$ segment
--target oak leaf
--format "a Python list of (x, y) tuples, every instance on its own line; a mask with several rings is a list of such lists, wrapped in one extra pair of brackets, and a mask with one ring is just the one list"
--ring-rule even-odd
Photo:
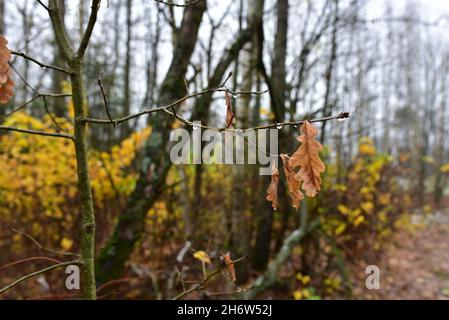
[(318, 132), (316, 128), (308, 121), (304, 121), (304, 122), (300, 129), (301, 134), (297, 139), (301, 144), (299, 147), (291, 157), (289, 161), (289, 166), (293, 168), (300, 168), (295, 177), (302, 182), (302, 188), (308, 196), (313, 197), (321, 190), (321, 178), (320, 174), (325, 170), (325, 166), (319, 157), (319, 153), (323, 148), (322, 146), (315, 138)]
[(279, 175), (279, 171), (276, 167), (274, 161), (273, 163), (271, 173), (272, 173), (271, 178), (271, 182), (268, 189), (267, 190), (267, 194), (266, 198), (267, 200), (272, 202), (272, 206), (274, 210), (277, 210), (278, 204), (278, 191)]
[(11, 52), (7, 46), (8, 42), (5, 37), (0, 35), (0, 104), (7, 104), (13, 95), (14, 83), (11, 77), (11, 72), (9, 62), (11, 58)]
[(234, 114), (232, 110), (231, 97), (230, 99), (229, 92), (225, 90), (226, 109), (227, 107), (226, 114), (226, 124), (225, 128), (227, 129), (231, 127), (232, 129), (232, 125), (234, 121)]
[(300, 203), (304, 198), (304, 196), (300, 189), (301, 185), (301, 181), (291, 165), (290, 164), (291, 158), (285, 154), (281, 154), (280, 156), (283, 162), (283, 167), (287, 182), (289, 193), (292, 200), (292, 206), (296, 209), (300, 208)]

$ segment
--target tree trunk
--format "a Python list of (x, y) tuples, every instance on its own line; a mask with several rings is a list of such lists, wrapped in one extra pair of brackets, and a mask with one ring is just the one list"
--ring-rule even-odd
[[(247, 201), (245, 193), (248, 191), (248, 165), (240, 164), (233, 165), (233, 173), (231, 227), (231, 251), (235, 257), (249, 256), (249, 248), (250, 238), (247, 217)], [(251, 42), (246, 45), (240, 59), (243, 79), (240, 90), (245, 91), (251, 91), (253, 86), (257, 64), (257, 59), (259, 51), (257, 46), (262, 45), (259, 41), (256, 33)], [(236, 126), (239, 128), (248, 126), (250, 122), (250, 111), (251, 95), (242, 95), (236, 102)], [(248, 25), (261, 25), (263, 16), (264, 0), (252, 0), (248, 2), (248, 11), (247, 15)], [(238, 284), (246, 281), (248, 276), (249, 271), (248, 264), (243, 263), (236, 265), (236, 272)], [(236, 152), (245, 152), (247, 146), (242, 150), (237, 149)]]
[[(288, 25), (289, 5), (287, 0), (279, 0), (277, 3), (277, 18), (273, 61), (272, 62), (272, 77), (273, 88), (281, 106), (285, 106), (286, 82), (286, 65)], [(257, 212), (256, 239), (252, 261), (253, 267), (257, 270), (261, 271), (265, 270), (269, 260), (270, 255), (271, 235), (272, 231), (273, 215), (272, 209), (263, 198), (264, 203), (260, 205)], [(269, 179), (265, 177), (260, 177), (260, 187), (259, 194), (264, 194), (269, 183)], [(288, 209), (283, 212), (284, 217), (288, 217)], [(275, 121), (282, 122), (285, 118), (280, 118)], [(285, 110), (279, 113), (284, 114)], [(281, 134), (281, 137), (286, 136)], [(281, 141), (280, 145), (283, 145)], [(281, 197), (283, 200), (285, 197)]]
[[(171, 127), (173, 120), (165, 114), (160, 113), (150, 118), (152, 133), (146, 143), (139, 177), (135, 188), (130, 196), (125, 210), (121, 212), (111, 238), (100, 254), (97, 261), (97, 279), (102, 283), (120, 276), (124, 269), (125, 263), (134, 249), (134, 245), (140, 238), (144, 230), (144, 222), (147, 211), (151, 208), (162, 192), (167, 174), (171, 166), (168, 141)], [(180, 29), (180, 36), (174, 49), (173, 59), (161, 88), (160, 104), (163, 105), (181, 97), (185, 94), (184, 77), (187, 71), (188, 64), (196, 43), (199, 28), (206, 5), (206, 1), (202, 1), (187, 7), (184, 12), (183, 19)]]
[[(96, 286), (94, 262), (95, 248), (95, 218), (90, 180), (88, 167), (87, 124), (83, 119), (88, 116), (88, 108), (84, 94), (83, 71), (83, 60), (84, 54), (89, 42), (90, 35), (86, 36), (84, 43), (82, 42), (76, 54), (73, 49), (60, 14), (59, 0), (50, 0), (48, 5), (50, 17), (58, 46), (63, 55), (65, 60), (70, 68), (70, 75), (72, 90), (72, 99), (74, 107), (74, 129), (75, 133), (74, 138), (77, 167), (78, 186), (80, 197), (81, 228), (80, 226), (81, 240), (82, 281), (82, 293), (84, 298), (92, 300), (96, 298)], [(92, 0), (92, 9), (91, 18), (89, 22), (92, 31), (95, 25), (97, 13), (99, 9), (101, 0)]]
[[(124, 78), (124, 97), (123, 104), (122, 115), (125, 116), (129, 115), (131, 110), (131, 85), (130, 81), (131, 65), (131, 55), (132, 33), (132, 10), (133, 0), (127, 0), (126, 5), (126, 28), (127, 32), (126, 49), (125, 63)], [(125, 122), (121, 130), (121, 139), (125, 138), (130, 135), (131, 129), (131, 122)]]

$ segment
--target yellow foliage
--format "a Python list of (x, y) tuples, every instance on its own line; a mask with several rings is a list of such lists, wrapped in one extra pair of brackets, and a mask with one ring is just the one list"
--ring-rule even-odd
[(360, 140), (359, 149), (359, 153), (360, 155), (371, 156), (375, 155), (376, 151), (376, 149), (374, 145), (374, 142), (370, 139), (365, 137)]
[(209, 255), (208, 256), (207, 252), (201, 250), (199, 251), (198, 251), (193, 254), (194, 258), (195, 258), (206, 264), (211, 264), (211, 261)]
[(295, 300), (301, 300), (303, 296), (302, 290), (296, 290), (293, 292), (293, 296)]
[(449, 172), (449, 163), (445, 164), (440, 167), (440, 171), (443, 173), (445, 173)]
[[(61, 238), (59, 234), (68, 234), (73, 230), (72, 225), (78, 222), (78, 212), (73, 208), (79, 200), (76, 173), (76, 160), (73, 142), (67, 139), (57, 139), (34, 135), (29, 135), (17, 132), (11, 132), (0, 137), (0, 204), (0, 214), (2, 222), (25, 226), (33, 236), (39, 236), (54, 241), (55, 246), (60, 246), (64, 249), (73, 246), (70, 239)], [(108, 153), (90, 152), (89, 157), (89, 167), (96, 208), (100, 212), (104, 207), (114, 205), (118, 196), (123, 196), (132, 191), (137, 175), (129, 168), (144, 139), (150, 134), (150, 129), (146, 129), (130, 136)], [(51, 118), (47, 115), (41, 120), (36, 119), (24, 113), (18, 112), (7, 119), (3, 125), (51, 132), (55, 131)], [(64, 118), (55, 118), (64, 132), (73, 133), (72, 123)]]
[(372, 202), (364, 202), (361, 204), (361, 208), (367, 213), (371, 213), (374, 208), (374, 206)]
[(355, 227), (356, 226), (357, 226), (365, 221), (365, 217), (361, 215), (360, 215), (357, 217), (356, 218), (353, 223)]
[(298, 281), (300, 281), (303, 285), (307, 285), (311, 280), (310, 276), (306, 275), (302, 275), (301, 273), (298, 273), (296, 277)]
[(430, 156), (423, 156), (422, 159), (423, 162), (430, 164), (434, 164), (435, 162), (435, 160)]
[(73, 241), (65, 237), (63, 238), (62, 239), (60, 243), (61, 248), (65, 250), (66, 251), (70, 250), (73, 244)]
[(345, 206), (346, 205), (341, 204), (337, 206), (337, 208), (341, 213), (345, 215), (349, 215), (350, 211), (350, 209)]

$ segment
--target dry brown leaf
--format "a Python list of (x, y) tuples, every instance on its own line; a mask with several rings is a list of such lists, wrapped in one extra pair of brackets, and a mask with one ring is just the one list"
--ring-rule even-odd
[(227, 268), (232, 282), (235, 282), (236, 280), (236, 276), (235, 272), (234, 263), (231, 258), (230, 256), (230, 252), (227, 253), (222, 255), (223, 258)]
[(226, 109), (227, 107), (226, 120), (226, 127), (225, 127), (226, 129), (231, 128), (234, 120), (234, 115), (232, 109), (231, 99), (228, 91), (225, 91)]
[(1, 36), (0, 37), (0, 85), (2, 85), (6, 83), (8, 78), (9, 72), (10, 67), (9, 62), (11, 58), (11, 52), (7, 47), (8, 42), (5, 37)]
[(268, 189), (267, 190), (267, 194), (266, 198), (267, 200), (272, 202), (272, 206), (274, 210), (277, 210), (278, 204), (278, 191), (279, 175), (279, 171), (276, 167), (274, 162), (273, 161), (272, 169), (271, 174), (272, 172), (271, 181), (271, 182)]
[(0, 104), (7, 104), (13, 96), (14, 92), (14, 81), (12, 80), (10, 76), (8, 76), (7, 81), (7, 82), (0, 87)]
[(281, 154), (280, 156), (283, 162), (283, 167), (286, 178), (290, 196), (292, 200), (292, 206), (296, 209), (300, 208), (300, 203), (304, 198), (304, 196), (300, 189), (301, 181), (293, 169), (290, 165), (290, 157), (285, 154)]
[(0, 104), (7, 104), (13, 95), (14, 83), (11, 77), (10, 68), (9, 62), (11, 58), (11, 51), (7, 47), (8, 41), (2, 36), (0, 36)]
[(308, 196), (313, 197), (320, 191), (321, 179), (320, 174), (325, 170), (325, 166), (319, 157), (319, 153), (323, 147), (315, 138), (318, 132), (316, 128), (308, 121), (304, 121), (304, 123), (300, 129), (301, 135), (297, 138), (301, 145), (291, 157), (289, 161), (290, 167), (295, 168), (299, 167), (300, 169), (296, 175), (297, 179), (302, 180), (302, 188)]

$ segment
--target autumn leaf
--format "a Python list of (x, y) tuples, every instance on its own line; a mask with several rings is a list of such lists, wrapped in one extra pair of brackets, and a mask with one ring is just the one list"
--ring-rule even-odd
[(296, 175), (296, 178), (302, 182), (302, 188), (309, 197), (314, 197), (321, 188), (321, 180), (320, 173), (325, 170), (325, 166), (319, 157), (319, 153), (322, 149), (322, 146), (315, 138), (318, 132), (308, 121), (304, 121), (304, 124), (302, 125), (300, 130), (301, 134), (297, 139), (301, 144), (300, 146), (291, 157), (289, 161), (289, 165), (291, 168), (295, 168), (299, 167), (300, 169)]
[(63, 249), (67, 251), (68, 250), (70, 250), (73, 244), (73, 241), (65, 237), (61, 240), (60, 244), (62, 248)]
[(14, 83), (11, 77), (11, 74), (9, 62), (11, 58), (11, 51), (7, 47), (8, 41), (2, 36), (0, 36), (0, 104), (4, 104), (8, 103), (13, 95)]
[(227, 253), (223, 255), (222, 256), (227, 268), (232, 282), (235, 282), (236, 280), (236, 276), (235, 272), (234, 263), (231, 258), (230, 255), (229, 251), (228, 253)]
[(267, 195), (266, 198), (267, 200), (272, 202), (272, 206), (274, 210), (277, 210), (278, 204), (278, 193), (277, 188), (278, 190), (279, 176), (279, 171), (276, 167), (274, 162), (273, 161), (272, 170), (271, 182), (267, 191)]
[(290, 165), (291, 158), (285, 154), (281, 154), (280, 156), (283, 162), (283, 167), (287, 182), (289, 193), (292, 200), (292, 206), (296, 209), (300, 208), (300, 203), (304, 198), (304, 196), (300, 189), (301, 182), (298, 178), (298, 176)]
[(207, 252), (201, 250), (196, 252), (195, 252), (193, 256), (197, 259), (206, 264), (211, 264), (211, 261), (209, 255), (208, 256)]
[(234, 115), (232, 110), (231, 99), (228, 91), (225, 91), (226, 109), (227, 107), (226, 118), (226, 127), (225, 127), (226, 129), (231, 128), (234, 120)]

